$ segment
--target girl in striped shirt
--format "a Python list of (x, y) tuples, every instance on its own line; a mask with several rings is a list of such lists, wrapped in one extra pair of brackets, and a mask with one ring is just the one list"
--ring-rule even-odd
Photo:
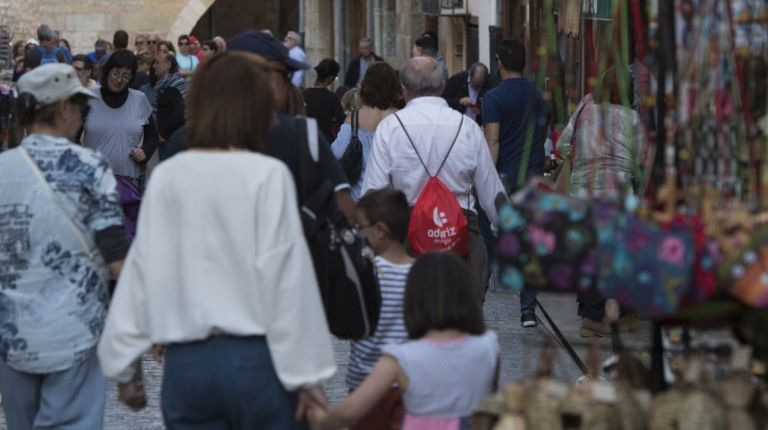
[[(380, 316), (375, 333), (370, 337), (360, 341), (352, 342), (346, 383), (351, 391), (356, 390), (373, 370), (381, 355), (382, 346), (389, 344), (399, 344), (409, 339), (403, 318), (403, 307), (406, 280), (414, 259), (407, 253), (404, 244), (406, 240), (410, 211), (405, 195), (400, 191), (392, 189), (382, 189), (369, 192), (358, 202), (358, 231), (365, 237), (376, 254), (375, 263), (382, 298)], [(399, 428), (403, 417), (403, 408), (400, 388), (393, 384), (377, 405), (351, 429), (386, 430)]]

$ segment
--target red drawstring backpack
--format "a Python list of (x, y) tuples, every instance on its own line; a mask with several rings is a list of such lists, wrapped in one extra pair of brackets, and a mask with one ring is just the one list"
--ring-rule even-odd
[(463, 122), (463, 114), (459, 129), (445, 157), (436, 173), (432, 175), (418, 152), (413, 141), (399, 117), (395, 114), (407, 137), (429, 177), (428, 181), (422, 190), (411, 213), (408, 232), (408, 238), (413, 254), (417, 256), (431, 251), (444, 250), (449, 250), (462, 257), (469, 255), (469, 234), (467, 220), (455, 196), (438, 177), (450, 154), (458, 138)]

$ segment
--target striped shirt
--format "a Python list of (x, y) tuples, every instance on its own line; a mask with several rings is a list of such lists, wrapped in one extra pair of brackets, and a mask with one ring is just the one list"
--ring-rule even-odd
[(381, 355), (382, 346), (388, 344), (398, 344), (408, 340), (408, 334), (404, 323), (403, 308), (406, 280), (412, 264), (394, 264), (381, 257), (376, 257), (375, 262), (382, 298), (381, 311), (377, 327), (373, 336), (360, 341), (352, 342), (346, 384), (351, 389), (356, 389), (372, 371)]

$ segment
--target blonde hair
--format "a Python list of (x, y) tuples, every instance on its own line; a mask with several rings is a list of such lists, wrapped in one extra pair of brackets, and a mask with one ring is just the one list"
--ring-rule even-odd
[(348, 115), (354, 110), (360, 109), (362, 105), (362, 100), (359, 89), (355, 88), (346, 92), (344, 96), (342, 97), (341, 102), (342, 107), (346, 115)]

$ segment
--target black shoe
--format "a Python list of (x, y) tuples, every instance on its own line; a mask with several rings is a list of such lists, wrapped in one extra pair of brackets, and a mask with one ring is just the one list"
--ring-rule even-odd
[(527, 328), (537, 327), (537, 322), (536, 318), (535, 313), (527, 312), (529, 313), (523, 313), (521, 317), (521, 323), (522, 327)]

